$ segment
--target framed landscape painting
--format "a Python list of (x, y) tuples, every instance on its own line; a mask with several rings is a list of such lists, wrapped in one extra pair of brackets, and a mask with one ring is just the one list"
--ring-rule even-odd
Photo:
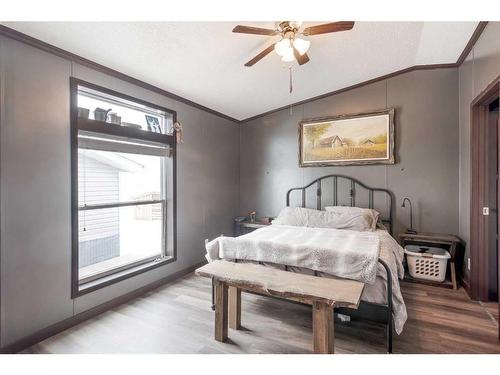
[(299, 126), (299, 163), (301, 167), (317, 166), (384, 164), (394, 164), (394, 109), (388, 109), (377, 112), (308, 120), (301, 122)]

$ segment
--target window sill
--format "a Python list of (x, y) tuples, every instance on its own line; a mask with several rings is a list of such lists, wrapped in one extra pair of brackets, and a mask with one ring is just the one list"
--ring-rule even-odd
[(110, 275), (104, 276), (98, 279), (84, 283), (79, 285), (77, 290), (72, 292), (72, 297), (73, 299), (83, 295), (116, 283), (159, 267), (177, 261), (173, 255), (169, 257), (166, 257), (160, 260), (155, 260), (114, 273)]

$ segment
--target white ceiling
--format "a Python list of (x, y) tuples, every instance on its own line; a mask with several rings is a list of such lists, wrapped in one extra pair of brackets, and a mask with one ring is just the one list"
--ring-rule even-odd
[[(303, 66), (293, 65), (294, 89), (292, 94), (288, 94), (288, 69), (273, 52), (251, 68), (244, 67), (244, 63), (280, 37), (235, 34), (230, 31), (238, 22), (164, 22), (160, 23), (118, 22), (90, 22), (78, 23), (56, 22), (2, 22), (7, 26), (51, 44), (171, 92), (232, 117), (241, 120), (282, 106), (346, 87), (415, 65), (426, 64), (455, 63), (477, 26), (477, 22), (357, 22), (351, 31), (312, 36), (309, 54), (311, 61)], [(241, 24), (273, 28), (274, 22), (241, 22)], [(317, 23), (305, 22), (304, 26)]]

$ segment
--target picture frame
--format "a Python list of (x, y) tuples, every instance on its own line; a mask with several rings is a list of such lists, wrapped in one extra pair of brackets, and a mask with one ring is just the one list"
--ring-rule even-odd
[(156, 133), (162, 133), (161, 126), (157, 117), (148, 115), (145, 115), (148, 131)]
[(395, 164), (394, 149), (394, 116), (395, 112), (394, 108), (390, 108), (373, 112), (309, 119), (300, 122), (298, 138), (299, 144), (299, 167), (305, 167), (384, 164)]

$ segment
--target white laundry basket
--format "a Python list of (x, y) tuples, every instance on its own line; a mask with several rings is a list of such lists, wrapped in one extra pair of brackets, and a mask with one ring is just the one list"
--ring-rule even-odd
[(440, 248), (415, 245), (407, 245), (405, 248), (405, 253), (407, 257), (407, 262), (409, 270), (411, 276), (417, 279), (432, 280), (432, 281), (443, 282), (445, 279), (448, 259), (451, 257), (448, 251)]

